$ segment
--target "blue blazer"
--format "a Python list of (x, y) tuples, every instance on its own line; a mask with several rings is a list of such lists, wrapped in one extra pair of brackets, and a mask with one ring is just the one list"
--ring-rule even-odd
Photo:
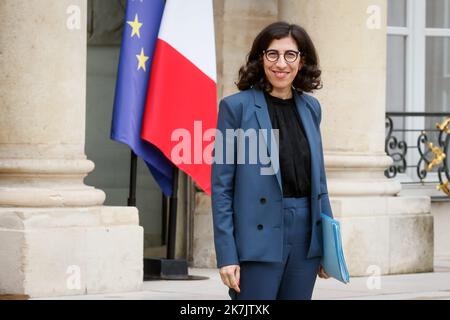
[[(230, 142), (234, 149), (234, 163), (217, 161), (219, 153), (225, 156), (227, 143), (217, 143), (217, 131), (213, 153), (212, 174), (212, 192), (211, 197), (212, 205), (215, 249), (218, 267), (234, 264), (238, 264), (242, 261), (282, 262), (283, 233), (282, 218), (283, 213), (281, 171), (276, 169), (276, 174), (262, 175), (261, 168), (267, 168), (271, 164), (249, 163), (248, 147), (244, 150), (246, 162), (242, 164), (236, 161), (236, 139)], [(312, 232), (307, 258), (321, 257), (323, 253), (323, 246), (321, 222), (321, 212), (333, 217), (328, 195), (320, 130), (321, 114), (321, 106), (316, 98), (306, 93), (300, 94), (294, 91), (295, 102), (308, 139), (311, 155), (311, 192), (310, 196)], [(264, 136), (263, 146), (267, 148), (266, 155), (270, 156), (270, 163), (275, 163), (273, 159), (278, 159), (278, 148), (271, 148), (272, 143), (276, 143), (275, 137), (270, 134), (272, 128), (266, 101), (262, 91), (252, 88), (223, 98), (219, 105), (217, 128), (225, 137), (226, 129), (260, 130), (266, 129), (268, 134)]]

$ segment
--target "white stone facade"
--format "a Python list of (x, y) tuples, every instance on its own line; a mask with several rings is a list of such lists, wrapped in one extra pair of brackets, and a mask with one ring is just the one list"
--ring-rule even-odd
[[(0, 294), (21, 294), (38, 297), (133, 291), (141, 290), (143, 275), (143, 231), (136, 208), (104, 206), (105, 192), (84, 184), (83, 180), (94, 168), (94, 163), (85, 157), (86, 27), (87, 0), (1, 0), (0, 6), (0, 198)], [(386, 48), (386, 0), (214, 0), (219, 98), (237, 91), (234, 81), (255, 36), (266, 25), (277, 20), (284, 20), (300, 24), (310, 33), (317, 48), (323, 73), (324, 88), (315, 93), (322, 105), (323, 117), (321, 125), (330, 198), (335, 217), (341, 221), (345, 254), (351, 276), (364, 276), (374, 266), (383, 274), (433, 271), (434, 256), (450, 257), (449, 242), (444, 226), (449, 225), (448, 204), (432, 204), (427, 194), (405, 193), (398, 180), (384, 178), (384, 171), (393, 161), (384, 152), (385, 122)], [(198, 191), (186, 207), (196, 207), (193, 216), (178, 215), (181, 224), (188, 224), (189, 236), (180, 225), (176, 251), (187, 251), (195, 267), (215, 267), (210, 196)], [(433, 221), (433, 216), (442, 222), (437, 228)]]

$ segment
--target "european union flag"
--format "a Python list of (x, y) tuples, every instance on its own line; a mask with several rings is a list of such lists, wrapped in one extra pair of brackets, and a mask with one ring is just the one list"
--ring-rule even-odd
[(172, 179), (174, 165), (160, 150), (150, 143), (140, 138), (141, 124), (145, 106), (147, 91), (153, 56), (164, 9), (165, 0), (128, 0), (127, 5), (123, 36), (115, 95), (111, 133), (111, 139), (128, 145), (134, 152), (138, 156), (145, 161), (153, 176), (166, 196), (172, 196)]

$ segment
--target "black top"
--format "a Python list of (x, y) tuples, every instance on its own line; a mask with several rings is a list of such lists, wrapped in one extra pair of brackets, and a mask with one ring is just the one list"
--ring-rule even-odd
[(269, 114), (273, 129), (279, 129), (279, 158), (283, 192), (283, 197), (309, 197), (311, 189), (311, 162), (309, 145), (305, 131), (296, 106), (294, 98), (286, 99), (277, 98), (265, 92), (266, 102), (267, 100)]

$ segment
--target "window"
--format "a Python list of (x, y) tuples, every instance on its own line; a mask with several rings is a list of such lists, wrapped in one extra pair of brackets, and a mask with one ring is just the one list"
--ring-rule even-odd
[[(388, 0), (387, 73), (386, 104), (388, 112), (450, 112), (450, 43), (450, 0)], [(411, 130), (415, 129), (434, 128), (436, 122), (442, 120), (441, 118), (405, 117), (403, 118), (394, 118), (394, 128)], [(409, 147), (407, 158), (408, 165), (415, 165), (418, 161), (417, 142), (418, 132), (410, 132), (396, 133), (398, 140), (405, 140)], [(406, 171), (408, 180), (418, 181), (415, 168)], [(432, 175), (430, 175), (430, 179), (437, 180)]]
[(450, 0), (428, 0), (426, 3), (426, 52), (426, 88), (425, 92), (426, 110), (432, 112), (450, 111), (449, 105), (450, 101), (450, 54), (449, 50), (450, 28)]

